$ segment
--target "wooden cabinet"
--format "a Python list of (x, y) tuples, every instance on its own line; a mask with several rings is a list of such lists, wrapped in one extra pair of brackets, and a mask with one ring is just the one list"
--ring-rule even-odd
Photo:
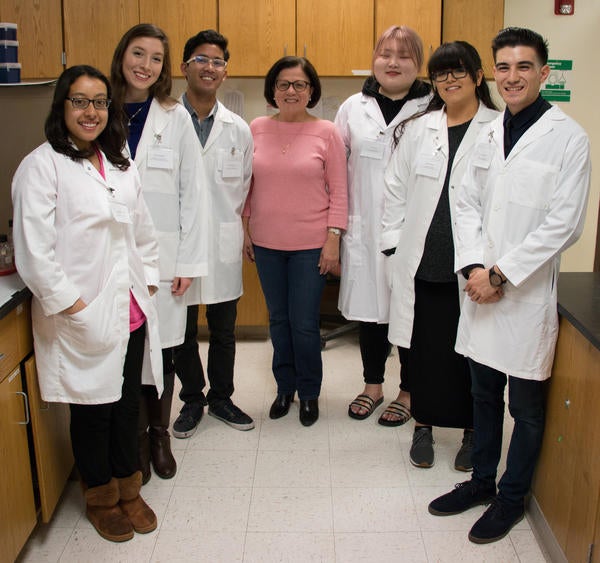
[(375, 41), (385, 30), (393, 25), (405, 25), (415, 30), (420, 36), (423, 42), (425, 56), (424, 65), (420, 73), (421, 77), (427, 75), (426, 65), (430, 55), (440, 44), (441, 36), (442, 12), (442, 0), (407, 0), (400, 2), (396, 0), (375, 0)]
[(295, 54), (296, 36), (295, 9), (296, 0), (247, 0), (243, 2), (236, 0), (219, 0), (219, 31), (228, 38), (231, 60), (228, 66), (228, 76), (264, 76), (272, 64), (282, 56)]
[(41, 401), (32, 349), (32, 338), (29, 301), (20, 304), (0, 320), (0, 458), (3, 462), (0, 477), (0, 559), (11, 561), (15, 559), (36, 524), (38, 508), (43, 522), (49, 522), (73, 466), (69, 429), (69, 413), (67, 404), (49, 404)]
[(466, 0), (443, 0), (442, 38), (444, 42), (463, 40), (472, 44), (478, 51), (482, 59), (485, 76), (489, 78), (493, 78), (493, 58), (491, 48), (491, 42), (493, 38), (504, 25), (504, 0), (479, 0), (475, 8), (472, 1)]
[(556, 539), (568, 561), (587, 561), (591, 544), (595, 542), (598, 547), (600, 508), (600, 422), (597, 415), (597, 409), (600, 402), (600, 353), (564, 316), (560, 322), (560, 329), (552, 377), (549, 386), (545, 432), (540, 456), (532, 489), (541, 510)]
[(29, 458), (27, 431), (27, 411), (26, 396), (23, 391), (20, 371), (18, 367), (0, 383), (0, 457), (2, 461), (2, 475), (0, 479), (0, 523), (0, 552), (6, 561), (13, 561), (16, 557), (36, 524), (36, 512)]
[(24, 364), (35, 454), (40, 500), (41, 518), (44, 523), (48, 523), (60, 498), (66, 482), (72, 470), (74, 463), (71, 445), (69, 428), (70, 420), (69, 405), (62, 403), (45, 403), (41, 398), (37, 376), (35, 357), (31, 356)]
[(39, 2), (16, 0), (0, 0), (0, 21), (18, 23), (17, 37), (19, 44), (18, 59), (22, 66), (21, 71), (22, 80), (33, 78), (56, 78), (62, 71), (62, 55), (63, 49), (61, 11), (61, 0), (46, 0)]
[(139, 0), (139, 21), (153, 23), (163, 29), (169, 38), (172, 72), (173, 76), (183, 76), (180, 68), (185, 42), (200, 31), (206, 29), (217, 29), (217, 0), (179, 0), (175, 2), (164, 2), (164, 0)]
[(297, 30), (296, 54), (307, 57), (314, 65), (320, 76), (351, 76), (354, 70), (370, 70), (374, 40), (373, 36), (374, 0), (329, 0), (325, 3), (321, 0), (297, 0), (296, 26)]
[(131, 27), (139, 22), (139, 11), (138, 2), (131, 2), (127, 0), (104, 0), (100, 2), (96, 0), (62, 0), (63, 8), (64, 43), (67, 67), (79, 64), (86, 64), (96, 67), (108, 76), (110, 75), (110, 66), (114, 50), (122, 35)]
[(355, 69), (370, 70), (373, 36), (374, 0), (331, 0), (325, 3), (317, 0), (250, 0), (241, 4), (236, 0), (219, 0), (219, 29), (231, 41), (232, 61), (227, 71), (230, 76), (264, 76), (272, 64), (285, 54), (305, 56), (314, 64), (320, 76), (349, 76)]

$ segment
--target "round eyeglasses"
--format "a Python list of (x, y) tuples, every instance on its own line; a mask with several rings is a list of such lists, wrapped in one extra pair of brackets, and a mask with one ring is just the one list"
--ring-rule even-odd
[(461, 66), (455, 68), (442, 71), (433, 72), (431, 75), (431, 79), (436, 82), (443, 82), (447, 80), (450, 74), (455, 79), (461, 79), (467, 76), (468, 72), (466, 68)]
[(221, 70), (225, 69), (227, 65), (227, 61), (223, 59), (219, 58), (212, 58), (202, 55), (198, 55), (189, 59), (186, 63), (188, 65), (192, 63), (196, 63), (200, 66), (205, 66), (212, 65), (216, 69)]
[(306, 90), (310, 85), (310, 83), (303, 80), (297, 80), (292, 82), (284, 80), (276, 80), (275, 85), (276, 89), (280, 91), (287, 91), (291, 85), (296, 92), (302, 92)]
[(96, 110), (106, 110), (110, 105), (112, 100), (108, 99), (99, 98), (95, 99), (91, 99), (78, 97), (65, 98), (70, 101), (74, 109), (87, 109), (91, 102)]

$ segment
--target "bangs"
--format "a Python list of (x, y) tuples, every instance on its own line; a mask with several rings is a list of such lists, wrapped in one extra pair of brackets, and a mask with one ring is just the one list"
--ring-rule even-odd
[(460, 52), (459, 48), (454, 44), (446, 44), (437, 49), (430, 59), (428, 65), (428, 74), (431, 75), (436, 72), (452, 69), (459, 67), (465, 67), (471, 73), (469, 66), (464, 59), (464, 52)]

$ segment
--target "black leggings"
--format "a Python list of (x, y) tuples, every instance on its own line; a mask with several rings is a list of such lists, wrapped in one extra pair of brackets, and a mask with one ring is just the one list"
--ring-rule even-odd
[[(388, 340), (388, 324), (381, 324), (361, 321), (359, 324), (359, 340), (361, 355), (363, 366), (363, 376), (366, 384), (380, 384), (384, 383), (385, 364), (391, 348), (391, 345)], [(399, 347), (398, 348), (402, 370), (401, 368), (400, 390), (408, 392), (409, 390), (408, 358), (407, 350)]]
[(141, 376), (145, 339), (145, 324), (130, 334), (123, 372), (122, 396), (117, 402), (101, 404), (70, 404), (71, 419), (70, 430), (73, 453), (82, 481), (90, 488), (106, 484), (114, 477), (120, 478), (130, 476), (138, 469), (137, 452), (137, 429), (141, 384)]

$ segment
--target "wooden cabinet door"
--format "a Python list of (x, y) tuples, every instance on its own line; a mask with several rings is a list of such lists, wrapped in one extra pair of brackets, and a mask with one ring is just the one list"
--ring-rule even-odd
[(41, 2), (25, 2), (21, 0), (0, 0), (0, 21), (5, 22), (18, 23), (17, 38), (19, 42), (18, 59), (22, 66), (21, 71), (21, 79), (40, 78), (55, 78), (63, 71), (62, 60), (63, 45), (62, 36), (61, 0), (45, 0)]
[(69, 429), (70, 417), (68, 405), (63, 403), (47, 403), (43, 401), (40, 394), (36, 368), (35, 357), (31, 356), (24, 364), (29, 401), (32, 430), (40, 496), (42, 521), (47, 524), (50, 520), (74, 465)]
[(493, 38), (504, 25), (504, 0), (480, 0), (475, 4), (469, 0), (443, 0), (443, 11), (442, 38), (444, 42), (463, 40), (472, 44), (478, 51), (481, 57), (486, 78), (493, 78), (493, 58), (491, 48), (491, 42)]
[(427, 62), (432, 52), (440, 45), (442, 16), (442, 0), (406, 0), (402, 1), (394, 0), (375, 0), (375, 33), (374, 42), (387, 29), (394, 25), (405, 25), (415, 30), (423, 40), (424, 54), (424, 65), (420, 72), (420, 76), (427, 76)]
[(0, 383), (0, 458), (2, 462), (2, 471), (0, 475), (0, 552), (2, 560), (13, 561), (16, 557), (36, 524), (36, 517), (26, 424), (27, 412), (22, 386), (20, 370), (17, 368)]
[(297, 34), (296, 51), (298, 55), (307, 57), (315, 67), (320, 76), (351, 76), (355, 70), (368, 71), (371, 67), (373, 43), (374, 0), (330, 0), (326, 2), (319, 0), (297, 0)]
[(244, 261), (243, 266), (243, 284), (244, 292), (238, 304), (238, 312), (236, 324), (239, 327), (245, 326), (252, 327), (268, 327), (269, 323), (268, 311), (258, 276), (257, 270), (255, 264)]
[(164, 30), (169, 39), (172, 68), (173, 76), (182, 77), (180, 66), (182, 61), (183, 49), (187, 40), (203, 29), (217, 29), (217, 0), (179, 0), (175, 2), (166, 2), (162, 0), (139, 0), (139, 12), (140, 22), (152, 23)]
[(296, 31), (295, 0), (246, 0), (242, 2), (238, 0), (219, 0), (219, 31), (229, 39), (231, 58), (227, 71), (229, 76), (256, 76), (263, 77), (274, 62), (286, 54), (295, 55)]
[(126, 31), (140, 22), (138, 3), (124, 0), (63, 0), (64, 41), (67, 67), (79, 64), (86, 64), (96, 67), (109, 77), (113, 53), (118, 42)]

